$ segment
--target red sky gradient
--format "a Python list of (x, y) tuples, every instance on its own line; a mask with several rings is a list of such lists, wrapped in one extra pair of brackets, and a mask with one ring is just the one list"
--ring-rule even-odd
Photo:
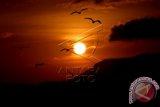
[[(99, 24), (91, 24), (89, 21), (82, 19), (86, 17), (90, 17), (101, 20), (103, 24), (103, 43), (97, 47), (95, 54), (96, 57), (102, 59), (126, 57), (133, 56), (142, 53), (146, 53), (159, 52), (160, 50), (157, 46), (160, 45), (159, 40), (145, 40), (133, 41), (129, 42), (125, 41), (110, 42), (108, 41), (111, 28), (116, 25), (123, 23), (136, 18), (149, 17), (160, 17), (160, 11), (159, 0), (118, 0), (120, 1), (112, 0), (109, 3), (105, 0), (98, 3), (88, 0), (84, 2), (80, 0), (82, 2), (77, 3), (70, 0), (29, 0), (25, 1), (19, 0), (1, 0), (0, 3), (0, 69), (0, 83), (38, 83), (46, 81), (58, 81), (65, 80), (65, 67), (81, 67), (85, 68), (90, 67), (97, 62), (93, 63), (71, 53), (60, 52), (60, 47), (57, 45), (67, 39), (73, 40), (81, 33), (98, 25)], [(81, 15), (70, 15), (70, 13), (76, 10), (87, 7), (89, 9)], [(33, 67), (38, 63), (45, 63), (44, 67), (38, 68)], [(15, 46), (24, 46), (29, 48), (21, 50), (12, 47)], [(63, 72), (58, 72), (60, 68), (63, 68)], [(89, 37), (88, 40), (92, 40)]]

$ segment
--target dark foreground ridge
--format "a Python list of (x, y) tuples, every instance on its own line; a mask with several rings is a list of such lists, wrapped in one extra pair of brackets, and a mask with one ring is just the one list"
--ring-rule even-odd
[[(128, 97), (130, 84), (136, 79), (140, 77), (145, 77), (143, 76), (151, 77), (154, 81), (155, 79), (158, 84), (160, 84), (160, 54), (158, 53), (156, 54), (145, 54), (133, 57), (128, 58), (114, 59), (107, 59), (100, 62), (95, 65), (94, 68), (95, 71), (92, 70), (92, 72), (89, 70), (72, 80), (67, 81), (63, 82), (48, 82), (37, 85), (36, 86), (32, 85), (17, 85), (1, 84), (0, 87), (0, 92), (1, 96), (0, 97), (7, 97), (14, 98), (18, 96), (20, 98), (26, 97), (35, 98), (58, 98), (62, 100), (67, 100), (71, 98), (74, 99), (79, 99), (83, 100), (85, 99), (95, 101), (101, 100), (99, 101), (105, 100), (103, 103), (107, 105), (112, 104), (110, 105), (118, 104), (118, 105), (122, 104), (126, 106), (126, 105), (131, 107), (133, 106), (142, 105), (140, 106), (147, 105), (156, 107), (160, 106), (160, 92), (158, 91), (156, 99), (147, 104), (142, 104), (138, 102), (133, 103), (135, 104), (129, 105), (128, 102)], [(87, 77), (83, 78), (83, 82), (80, 78), (84, 75), (92, 76), (93, 78), (88, 79)], [(100, 69), (97, 71), (95, 70)]]

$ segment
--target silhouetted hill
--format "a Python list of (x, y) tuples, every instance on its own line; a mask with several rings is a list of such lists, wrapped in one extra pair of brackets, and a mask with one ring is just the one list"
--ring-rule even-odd
[[(28, 96), (32, 98), (42, 97), (43, 95), (43, 98), (59, 98), (62, 100), (67, 100), (72, 99), (83, 100), (85, 99), (92, 102), (92, 101), (99, 102), (99, 101), (106, 105), (121, 105), (128, 106), (128, 101), (129, 88), (131, 83), (137, 78), (146, 76), (156, 80), (156, 82), (160, 83), (160, 54), (158, 53), (156, 54), (145, 54), (133, 57), (128, 58), (114, 59), (107, 59), (95, 64), (94, 68), (95, 69), (89, 70), (72, 80), (61, 82), (48, 82), (40, 84), (35, 86), (31, 85), (9, 85), (3, 84), (0, 88), (1, 96), (8, 96), (13, 98), (17, 96), (21, 97)], [(155, 107), (160, 104), (160, 93), (158, 90), (158, 94), (156, 99), (152, 102), (148, 103), (148, 106)], [(140, 105), (137, 101), (135, 104), (129, 106), (135, 106)], [(146, 105), (147, 104), (141, 104), (141, 107), (142, 106)]]

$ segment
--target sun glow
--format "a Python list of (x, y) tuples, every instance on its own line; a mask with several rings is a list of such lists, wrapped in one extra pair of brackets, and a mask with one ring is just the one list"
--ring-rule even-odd
[(74, 44), (73, 48), (75, 53), (81, 55), (85, 53), (86, 49), (86, 48), (85, 44), (81, 42), (78, 42)]

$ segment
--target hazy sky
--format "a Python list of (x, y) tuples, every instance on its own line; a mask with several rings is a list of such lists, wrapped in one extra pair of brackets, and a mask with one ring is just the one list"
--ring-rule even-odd
[[(84, 37), (85, 35), (77, 36), (80, 34), (99, 25), (100, 24), (93, 24), (83, 18), (90, 17), (101, 20), (103, 24), (103, 32), (100, 34), (103, 39), (98, 46), (94, 55), (95, 56), (100, 59), (114, 58), (123, 57), (133, 56), (137, 54), (149, 52), (154, 52), (159, 51), (157, 45), (160, 45), (159, 41), (151, 40), (143, 40), (126, 42), (122, 41), (110, 42), (108, 40), (111, 28), (116, 25), (124, 23), (128, 21), (136, 18), (151, 17), (160, 17), (160, 4), (159, 0), (92, 0), (29, 0), (25, 1), (19, 0), (1, 0), (0, 3), (0, 70), (0, 82), (19, 83), (37, 83), (45, 81), (56, 80), (65, 80), (65, 71), (66, 67), (81, 66), (85, 68), (94, 64), (91, 62), (82, 58), (71, 53), (60, 52), (59, 50), (61, 49), (58, 44), (68, 39), (74, 41), (75, 39)], [(97, 37), (96, 32), (93, 37), (90, 37), (85, 40), (87, 45), (88, 46), (92, 46)], [(82, 9), (83, 8), (87, 8), (89, 9), (80, 15), (70, 15), (71, 12)], [(34, 65), (38, 63), (46, 63), (42, 68), (34, 68)], [(13, 47), (29, 47), (22, 50)], [(63, 67), (63, 72), (57, 72)]]

